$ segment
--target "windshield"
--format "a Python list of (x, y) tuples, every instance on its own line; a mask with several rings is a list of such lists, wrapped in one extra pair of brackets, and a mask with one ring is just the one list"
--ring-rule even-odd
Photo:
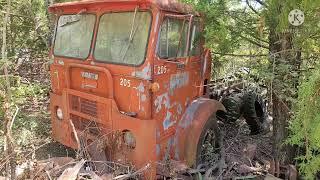
[(151, 16), (149, 12), (140, 12), (137, 11), (133, 12), (109, 13), (102, 16), (100, 22), (96, 43), (94, 55), (97, 60), (105, 62), (120, 64), (135, 65), (139, 65), (144, 62), (151, 21)]
[(93, 33), (95, 21), (95, 15), (89, 14), (85, 14), (81, 15), (64, 15), (60, 16), (57, 27), (54, 50), (54, 54), (58, 56), (62, 56), (67, 57), (83, 59), (87, 58), (89, 54), (91, 43), (93, 37)]

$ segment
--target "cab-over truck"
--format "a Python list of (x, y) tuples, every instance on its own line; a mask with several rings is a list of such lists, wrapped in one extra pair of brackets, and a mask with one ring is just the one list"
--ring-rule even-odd
[[(56, 16), (56, 25), (53, 44), (50, 55), (52, 62), (50, 67), (52, 88), (50, 104), (53, 134), (54, 139), (63, 144), (75, 149), (80, 148), (79, 139), (90, 144), (102, 135), (118, 131), (122, 134), (120, 139), (126, 147), (112, 153), (106, 149), (107, 157), (115, 161), (122, 159), (125, 152), (127, 161), (131, 162), (137, 169), (150, 164), (148, 171), (145, 175), (145, 179), (155, 179), (157, 172), (157, 163), (170, 159), (182, 162), (191, 167), (207, 161), (203, 156), (207, 148), (216, 148), (217, 142), (217, 127), (216, 112), (226, 110), (220, 102), (208, 98), (209, 92), (207, 86), (211, 76), (211, 59), (210, 52), (204, 48), (204, 41), (202, 34), (204, 29), (202, 17), (188, 5), (171, 0), (88, 0), (56, 4), (50, 7), (50, 12)], [(80, 137), (79, 133), (91, 128), (99, 128), (86, 131), (87, 136)]]

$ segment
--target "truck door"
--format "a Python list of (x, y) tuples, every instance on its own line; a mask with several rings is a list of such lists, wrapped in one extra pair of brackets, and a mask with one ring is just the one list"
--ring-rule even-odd
[(159, 84), (159, 90), (153, 94), (153, 114), (158, 123), (157, 134), (157, 156), (167, 158), (174, 156), (173, 151), (173, 147), (174, 141), (173, 136), (175, 132), (176, 128), (175, 128), (182, 116), (188, 104), (198, 96), (197, 87), (196, 82), (200, 82), (195, 75), (195, 69), (194, 62), (190, 62), (189, 53), (189, 48), (188, 48), (190, 33), (189, 29), (191, 26), (190, 21), (192, 20), (191, 16), (179, 15), (168, 15), (163, 15), (161, 26), (159, 32), (158, 43), (156, 53), (157, 54), (154, 63), (154, 82)]

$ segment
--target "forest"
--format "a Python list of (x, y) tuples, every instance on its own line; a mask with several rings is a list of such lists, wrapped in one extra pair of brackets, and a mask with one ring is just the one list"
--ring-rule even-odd
[[(193, 174), (192, 179), (262, 179), (320, 179), (320, 173), (320, 9), (320, 0), (179, 0), (193, 7), (203, 17), (204, 29), (202, 35), (205, 40), (205, 47), (210, 50), (212, 58), (210, 88), (218, 88), (230, 90), (234, 82), (241, 82), (241, 86), (252, 86), (264, 89), (260, 93), (265, 102), (266, 122), (265, 132), (255, 135), (250, 135), (250, 130), (244, 120), (245, 114), (236, 118), (234, 123), (217, 122), (222, 134), (220, 154), (222, 160), (204, 172), (195, 167), (191, 169), (179, 162), (168, 165), (174, 170), (167, 172), (167, 179), (185, 179), (186, 172)], [(0, 0), (0, 25), (1, 29), (0, 44), (1, 48), (0, 75), (0, 179), (51, 179), (138, 179), (149, 166), (137, 169), (129, 165), (120, 165), (114, 162), (107, 164), (115, 171), (98, 176), (90, 167), (88, 173), (80, 173), (83, 165), (90, 166), (90, 157), (84, 152), (73, 150), (52, 139), (50, 100), (52, 85), (49, 71), (54, 59), (49, 53), (54, 42), (57, 18), (55, 14), (48, 10), (50, 6), (71, 0)], [(296, 9), (303, 13), (300, 18), (289, 14)], [(135, 31), (131, 31), (129, 41), (133, 39)], [(124, 79), (125, 86), (130, 86), (130, 82)]]

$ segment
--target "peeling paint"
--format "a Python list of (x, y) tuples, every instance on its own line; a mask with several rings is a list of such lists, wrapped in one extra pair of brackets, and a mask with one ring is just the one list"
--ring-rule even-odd
[(199, 107), (201, 104), (205, 102), (205, 99), (204, 98), (200, 98), (196, 100), (195, 100), (192, 102), (190, 107), (188, 107), (185, 113), (181, 119), (181, 121), (179, 123), (179, 127), (184, 128), (186, 128), (191, 125), (193, 120), (194, 120), (194, 116), (196, 111)]
[[(155, 26), (155, 27), (158, 27), (159, 21), (160, 13), (157, 13), (156, 17)], [(158, 28), (155, 28), (154, 31), (156, 34), (157, 29)]]
[(144, 93), (141, 97), (141, 101), (144, 102), (145, 102), (147, 98), (145, 94)]
[(170, 100), (168, 93), (164, 93), (166, 94), (163, 94), (157, 97), (154, 103), (154, 104), (156, 108), (156, 113), (159, 113), (161, 110), (164, 104), (164, 106), (167, 110), (168, 109), (171, 107)]
[(139, 91), (137, 92), (144, 93), (145, 92), (145, 88), (143, 83), (141, 82), (138, 87), (135, 88)]
[(157, 144), (156, 147), (156, 155), (159, 156), (160, 156), (160, 152), (161, 148), (159, 144)]
[(141, 70), (143, 71), (138, 71), (132, 72), (132, 76), (139, 78), (145, 79), (146, 80), (150, 80), (151, 78), (151, 66), (149, 62), (148, 65), (146, 67)]
[[(175, 134), (174, 141), (175, 146), (177, 146), (178, 143), (178, 135), (179, 135), (181, 130), (180, 128), (184, 129), (191, 125), (192, 125), (193, 119), (194, 121), (194, 116), (197, 109), (199, 108), (200, 104), (204, 103), (205, 102), (202, 98), (198, 98), (200, 99), (194, 100), (191, 104), (191, 106), (187, 108), (184, 114), (178, 124), (178, 127)], [(175, 154), (174, 155), (176, 160), (180, 160), (180, 149), (177, 147), (176, 147), (174, 151)], [(187, 107), (187, 101), (188, 103), (189, 99), (188, 97), (187, 100), (185, 104)]]
[(185, 73), (180, 73), (172, 75), (170, 78), (170, 93), (173, 93), (174, 90), (185, 86), (188, 85), (189, 81), (189, 73), (187, 72), (183, 72)]
[(164, 130), (167, 130), (171, 127), (177, 122), (175, 121), (173, 121), (172, 118), (172, 113), (168, 111), (165, 119), (163, 122), (163, 126)]
[(145, 91), (145, 87), (143, 83), (141, 82), (139, 85), (139, 86), (133, 88), (137, 90), (137, 95), (139, 98), (139, 110), (140, 110), (144, 111), (144, 107), (141, 107), (141, 102), (145, 102), (147, 99), (147, 97), (145, 93), (144, 95)]
[(182, 108), (181, 104), (178, 104), (177, 107), (177, 112), (180, 116), (182, 113)]

